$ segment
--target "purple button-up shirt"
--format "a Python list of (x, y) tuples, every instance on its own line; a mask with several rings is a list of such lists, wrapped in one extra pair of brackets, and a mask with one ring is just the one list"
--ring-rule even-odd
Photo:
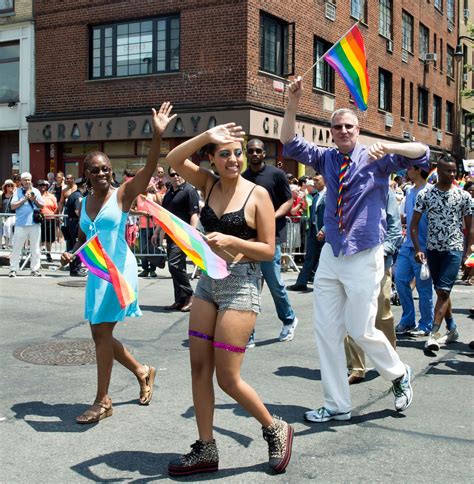
[(284, 145), (284, 156), (294, 159), (306, 165), (311, 166), (324, 177), (327, 191), (324, 219), (326, 241), (331, 245), (334, 256), (342, 255), (351, 255), (384, 242), (386, 230), (386, 208), (390, 173), (416, 165), (429, 172), (429, 148), (423, 156), (416, 159), (410, 159), (399, 155), (389, 154), (378, 160), (369, 160), (367, 146), (357, 144), (349, 155), (351, 160), (345, 178), (343, 194), (343, 231), (339, 231), (336, 210), (337, 195), (339, 183), (338, 179), (340, 166), (343, 156), (336, 148), (324, 148), (315, 146), (300, 136), (295, 136), (292, 140)]

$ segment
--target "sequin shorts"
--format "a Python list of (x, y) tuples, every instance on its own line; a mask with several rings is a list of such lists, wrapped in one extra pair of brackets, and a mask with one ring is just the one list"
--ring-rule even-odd
[(194, 296), (215, 305), (218, 312), (230, 309), (242, 311), (250, 311), (260, 314), (260, 293), (261, 277), (260, 264), (252, 262), (245, 262), (247, 263), (228, 264), (229, 276), (220, 280), (213, 279), (206, 275), (202, 274), (197, 286)]

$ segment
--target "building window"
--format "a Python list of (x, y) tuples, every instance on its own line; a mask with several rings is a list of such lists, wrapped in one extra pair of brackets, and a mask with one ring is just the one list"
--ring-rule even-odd
[(455, 9), (454, 0), (447, 0), (447, 12), (448, 30), (450, 30), (451, 31), (454, 27), (454, 23)]
[(407, 51), (413, 53), (413, 31), (414, 21), (413, 16), (404, 11), (402, 13), (402, 48)]
[(413, 82), (410, 82), (409, 89), (409, 119), (412, 123), (413, 121), (414, 117), (414, 87)]
[(389, 39), (393, 38), (392, 37), (392, 0), (379, 0), (379, 34)]
[(180, 42), (180, 22), (178, 14), (139, 21), (100, 26), (91, 28), (91, 79), (152, 74), (179, 71)]
[(434, 0), (434, 7), (441, 12), (443, 11), (443, 1), (441, 0)]
[[(260, 70), (262, 70), (283, 77), (293, 74), (293, 60), (294, 28), (290, 29), (295, 24), (290, 24), (282, 20), (261, 12), (260, 21)], [(290, 42), (290, 30), (293, 31), (292, 37)]]
[(392, 74), (384, 69), (379, 69), (379, 109), (384, 110), (382, 111), (392, 112)]
[[(335, 93), (335, 80), (334, 71), (325, 60), (317, 63), (314, 69), (314, 80), (313, 84), (314, 88), (322, 90), (331, 93)], [(322, 39), (314, 37), (314, 61), (320, 58), (332, 45)]]
[(445, 126), (446, 131), (452, 133), (454, 130), (454, 104), (446, 100)]
[(401, 78), (401, 99), (400, 97), (401, 109), (400, 114), (401, 118), (405, 118), (405, 79), (403, 78)]
[(425, 58), (425, 54), (429, 52), (429, 30), (427, 27), (420, 23), (419, 30), (419, 55), (422, 60), (426, 59)]
[[(436, 54), (437, 52), (437, 46), (438, 44), (437, 39), (437, 35), (438, 34), (434, 33), (433, 42), (434, 53)], [(434, 66), (436, 69), (437, 65), (437, 57), (436, 60), (434, 62)]]
[(418, 90), (418, 122), (427, 125), (428, 123), (428, 92), (426, 89), (419, 87)]
[(443, 45), (443, 41), (440, 37), (439, 42), (439, 63), (440, 71), (442, 74), (444, 67), (444, 58)]
[(15, 4), (14, 0), (0, 0), (0, 14), (13, 13), (14, 13), (15, 9)]
[(351, 16), (356, 19), (359, 20), (364, 23), (367, 23), (367, 1), (365, 0), (351, 0)]
[(442, 99), (438, 96), (434, 95), (433, 98), (433, 107), (432, 120), (432, 124), (434, 128), (441, 129), (442, 119)]
[(19, 102), (19, 74), (20, 52), (20, 47), (19, 42), (12, 42), (10, 43), (0, 43), (0, 103)]
[(451, 46), (447, 46), (447, 76), (451, 78), (452, 79), (454, 79), (454, 50)]

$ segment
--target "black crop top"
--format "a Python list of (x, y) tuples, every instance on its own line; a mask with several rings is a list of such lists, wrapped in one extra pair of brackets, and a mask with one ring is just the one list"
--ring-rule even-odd
[(253, 187), (243, 205), (241, 209), (233, 212), (225, 213), (219, 218), (208, 203), (210, 195), (214, 187), (219, 180), (216, 180), (211, 189), (208, 195), (204, 206), (201, 211), (200, 220), (203, 227), (206, 233), (213, 232), (219, 232), (227, 235), (231, 235), (246, 240), (256, 238), (257, 234), (256, 229), (249, 227), (245, 218), (245, 207), (255, 187)]

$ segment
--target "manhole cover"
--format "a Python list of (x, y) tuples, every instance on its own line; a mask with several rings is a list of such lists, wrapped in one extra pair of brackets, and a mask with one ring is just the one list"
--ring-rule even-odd
[(86, 280), (68, 280), (66, 281), (58, 282), (58, 285), (62, 286), (71, 287), (85, 287), (86, 285)]
[(71, 366), (92, 364), (96, 362), (95, 353), (95, 347), (93, 341), (88, 339), (79, 339), (75, 340), (64, 340), (41, 343), (19, 348), (13, 352), (13, 356), (22, 361), (39, 365), (50, 365)]

